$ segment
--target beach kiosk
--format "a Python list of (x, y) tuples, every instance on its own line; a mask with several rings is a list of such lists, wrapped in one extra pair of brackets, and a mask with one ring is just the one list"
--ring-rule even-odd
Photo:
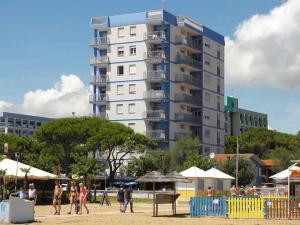
[[(34, 202), (22, 199), (17, 197), (9, 196), (9, 199), (2, 200), (0, 203), (0, 222), (9, 223), (25, 223), (34, 221)], [(24, 179), (25, 175), (24, 169), (30, 170), (27, 174), (28, 179), (33, 181), (36, 180), (44, 180), (55, 179), (58, 177), (55, 175), (31, 166), (6, 158), (0, 161), (0, 170), (6, 171), (3, 177), (4, 183), (4, 188), (7, 183), (12, 181)]]
[(199, 192), (204, 190), (204, 180), (207, 176), (206, 172), (203, 170), (197, 167), (194, 166), (190, 168), (179, 173), (180, 174), (185, 177), (191, 180), (191, 183), (187, 183), (179, 182), (176, 183), (176, 190), (178, 194), (180, 194), (178, 201), (189, 201), (191, 197), (193, 197), (199, 195)]

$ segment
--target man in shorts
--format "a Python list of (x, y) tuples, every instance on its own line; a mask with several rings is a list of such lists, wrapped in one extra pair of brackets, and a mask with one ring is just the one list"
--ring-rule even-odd
[(60, 215), (61, 205), (61, 201), (63, 190), (61, 185), (58, 180), (57, 182), (56, 180), (55, 185), (53, 200), (53, 204), (55, 211), (54, 215)]

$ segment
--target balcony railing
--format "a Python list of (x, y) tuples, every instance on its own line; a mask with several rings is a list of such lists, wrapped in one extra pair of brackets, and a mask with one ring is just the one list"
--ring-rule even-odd
[(108, 85), (107, 84), (107, 78), (106, 74), (105, 76), (95, 76), (91, 75), (89, 79), (91, 85), (104, 86)]
[(101, 66), (99, 67), (103, 66), (107, 66), (107, 65), (109, 61), (109, 57), (107, 56), (99, 56), (95, 57), (92, 57), (90, 60), (90, 65)]
[(196, 41), (189, 38), (186, 38), (182, 36), (176, 36), (175, 39), (175, 43), (178, 45), (184, 45), (199, 51), (201, 50), (201, 44), (197, 42)]
[(185, 94), (175, 94), (175, 101), (180, 102), (189, 103), (193, 105), (200, 106), (201, 106), (201, 97), (199, 96), (193, 96)]
[(104, 31), (109, 29), (108, 22), (108, 17), (94, 17), (91, 19), (91, 23), (90, 23), (92, 28), (95, 29), (99, 30)]
[(101, 94), (99, 95), (90, 95), (89, 98), (89, 102), (93, 104), (101, 105), (105, 105), (107, 104), (109, 99), (107, 95), (105, 94)]
[(145, 120), (149, 120), (156, 121), (164, 120), (165, 118), (165, 112), (162, 110), (148, 110), (144, 112), (144, 116)]
[(201, 118), (199, 117), (195, 117), (194, 115), (182, 113), (176, 113), (175, 116), (175, 120), (181, 122), (186, 122), (190, 123), (199, 124), (200, 126)]
[(100, 48), (103, 49), (107, 48), (109, 44), (109, 40), (108, 37), (95, 37), (97, 38), (93, 38), (91, 42), (91, 46), (94, 47)]
[(156, 50), (154, 51), (149, 51), (144, 53), (144, 59), (155, 63), (158, 62), (159, 62), (166, 59), (166, 56), (164, 51), (160, 50)]
[(181, 53), (178, 53), (175, 60), (177, 64), (184, 64), (194, 67), (198, 69), (201, 69), (201, 62), (189, 56), (185, 55)]
[(200, 89), (201, 83), (201, 79), (199, 78), (195, 78), (195, 77), (184, 74), (176, 74), (175, 76), (175, 80), (176, 82), (185, 83), (195, 86), (199, 87)]
[(155, 31), (153, 32), (148, 32), (144, 34), (144, 40), (148, 42), (154, 43), (161, 42), (166, 40), (166, 36), (165, 32), (161, 31)]
[(155, 70), (151, 71), (148, 71), (144, 72), (144, 79), (145, 79), (152, 82), (159, 82), (166, 79), (166, 71), (164, 70)]
[(190, 133), (182, 133), (176, 132), (175, 135), (175, 140), (177, 140), (182, 139), (187, 137), (191, 137), (193, 135)]
[(152, 90), (144, 92), (144, 98), (150, 100), (162, 100), (166, 98), (166, 95), (164, 91), (162, 90)]
[(146, 137), (147, 135), (150, 139), (155, 140), (164, 140), (165, 138), (165, 134), (164, 130), (148, 130), (146, 133)]

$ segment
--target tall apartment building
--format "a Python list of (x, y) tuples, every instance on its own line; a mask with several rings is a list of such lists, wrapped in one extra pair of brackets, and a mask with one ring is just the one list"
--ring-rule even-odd
[(92, 18), (91, 23), (94, 33), (91, 44), (94, 56), (90, 60), (92, 71), (90, 78), (90, 83), (94, 88), (89, 100), (93, 107), (93, 114), (102, 116), (112, 121), (123, 123), (138, 132), (142, 133), (159, 142), (162, 149), (174, 145), (175, 141), (185, 136), (197, 136), (201, 139), (203, 155), (211, 152), (222, 153), (224, 145), (224, 37), (219, 34), (187, 17), (174, 15), (164, 10), (157, 10), (130, 14)]
[(225, 135), (233, 136), (237, 136), (248, 130), (252, 128), (263, 127), (268, 127), (268, 118), (267, 114), (265, 114), (257, 112), (239, 108), (238, 101), (238, 99), (233, 97), (228, 97), (228, 95), (225, 99), (224, 110), (225, 108)]
[(32, 137), (34, 131), (36, 130), (44, 123), (52, 121), (53, 119), (43, 117), (27, 115), (14, 113), (6, 112), (2, 112), (0, 115), (0, 133), (9, 134), (15, 135), (21, 137)]

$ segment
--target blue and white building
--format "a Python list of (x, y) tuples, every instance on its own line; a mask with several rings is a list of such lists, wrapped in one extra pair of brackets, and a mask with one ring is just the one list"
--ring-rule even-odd
[(112, 121), (123, 123), (138, 132), (142, 133), (159, 142), (162, 148), (174, 145), (175, 141), (187, 135), (200, 137), (203, 155), (212, 152), (223, 153), (224, 144), (224, 37), (219, 34), (187, 17), (174, 15), (164, 10), (156, 10), (137, 13), (92, 18), (91, 23), (94, 33), (91, 43), (93, 50), (93, 56), (90, 60), (91, 69), (90, 80), (93, 90), (89, 100), (93, 107), (93, 114), (102, 116)]

